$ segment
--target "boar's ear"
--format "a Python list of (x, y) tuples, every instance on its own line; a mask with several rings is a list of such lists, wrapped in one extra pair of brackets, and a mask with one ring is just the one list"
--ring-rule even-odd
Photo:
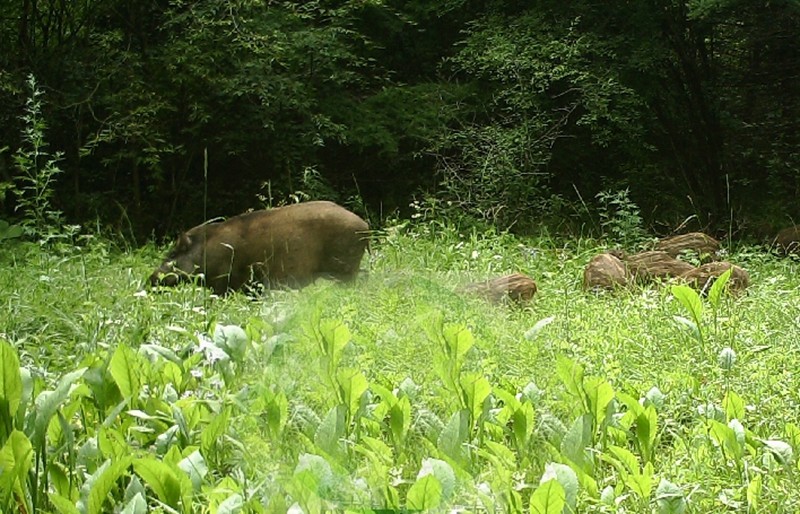
[(191, 246), (191, 239), (187, 233), (182, 233), (178, 238), (175, 248), (178, 252), (188, 251)]

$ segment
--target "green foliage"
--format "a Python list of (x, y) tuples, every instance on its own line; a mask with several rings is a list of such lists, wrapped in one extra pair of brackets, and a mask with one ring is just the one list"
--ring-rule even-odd
[(629, 188), (613, 193), (609, 191), (601, 191), (596, 196), (600, 203), (598, 211), (600, 219), (600, 226), (612, 245), (618, 245), (624, 248), (631, 248), (642, 242), (646, 234), (642, 225), (643, 221), (638, 207), (629, 197)]
[[(386, 239), (374, 247), (371, 276), (345, 288), (322, 280), (300, 291), (272, 291), (258, 299), (236, 294), (206, 302), (208, 292), (188, 285), (154, 294), (137, 290), (159, 256), (153, 247), (122, 255), (99, 245), (82, 255), (51, 253), (22, 245), (0, 250), (0, 282), (10, 316), (0, 318), (0, 460), (5, 468), (0, 485), (2, 509), (72, 513), (119, 511), (222, 512), (455, 509), (465, 505), (505, 512), (704, 512), (730, 508), (778, 511), (800, 505), (795, 483), (800, 431), (791, 407), (797, 378), (784, 372), (797, 364), (791, 315), (797, 292), (793, 263), (761, 254), (746, 258), (753, 277), (763, 277), (746, 297), (683, 298), (668, 289), (641, 289), (622, 296), (586, 295), (577, 284), (586, 255), (597, 251), (597, 242), (532, 240), (491, 233), (464, 234), (442, 222), (439, 230), (404, 228), (386, 231)], [(540, 289), (531, 305), (512, 310), (453, 292), (466, 280), (519, 268), (536, 277)], [(671, 322), (679, 313), (701, 328), (708, 348), (700, 348)], [(528, 335), (535, 320), (549, 320)], [(737, 347), (735, 359), (722, 351)], [(74, 281), (85, 268), (84, 282)]]
[[(42, 111), (42, 92), (33, 74), (26, 79), (29, 90), (23, 117), (24, 127), (22, 137), (22, 145), (14, 155), (14, 161), (20, 173), (17, 178), (17, 182), (12, 188), (16, 197), (18, 209), (23, 212), (23, 225), (31, 236), (44, 239), (57, 235), (62, 232), (63, 215), (53, 204), (56, 177), (62, 173), (57, 163), (62, 160), (63, 154), (59, 152), (52, 154), (47, 150), (48, 144), (45, 139), (45, 131), (47, 127)], [(6, 238), (10, 237), (6, 231)]]

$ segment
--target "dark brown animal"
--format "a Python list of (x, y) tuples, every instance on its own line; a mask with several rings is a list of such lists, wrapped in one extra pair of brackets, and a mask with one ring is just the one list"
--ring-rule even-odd
[(303, 287), (322, 275), (348, 282), (356, 277), (367, 242), (368, 224), (357, 215), (334, 203), (325, 201), (315, 201), (243, 214), (218, 223), (208, 223), (193, 228), (181, 235), (163, 263), (150, 277), (150, 284), (171, 286), (201, 274), (203, 283), (218, 294), (240, 289), (252, 281), (260, 281), (268, 287), (280, 286)]
[(486, 281), (468, 284), (462, 288), (462, 291), (483, 297), (493, 303), (502, 303), (503, 301), (510, 300), (519, 304), (530, 301), (538, 289), (533, 279), (521, 273), (515, 273)]
[(750, 278), (748, 273), (742, 268), (727, 262), (714, 262), (705, 264), (682, 275), (681, 279), (704, 294), (717, 278), (730, 268), (733, 268), (728, 284), (730, 291), (737, 294), (743, 291), (750, 285)]
[(655, 250), (664, 251), (672, 257), (678, 257), (683, 251), (694, 251), (702, 257), (707, 256), (714, 259), (720, 249), (720, 242), (708, 235), (700, 232), (692, 232), (686, 234), (674, 236), (662, 239), (655, 245)]
[(618, 256), (623, 254), (619, 254), (615, 255), (610, 252), (608, 253), (602, 253), (592, 258), (585, 268), (583, 278), (583, 286), (585, 290), (598, 289), (606, 289), (611, 290), (626, 287), (629, 283), (632, 277), (626, 265)]
[(775, 239), (775, 244), (781, 252), (785, 254), (794, 253), (800, 254), (800, 225), (796, 225), (782, 230), (778, 233)]
[(690, 264), (682, 261), (670, 256), (669, 254), (663, 251), (646, 251), (626, 257), (625, 262), (630, 270), (638, 281), (647, 282), (657, 279), (662, 280), (683, 275), (695, 268)]

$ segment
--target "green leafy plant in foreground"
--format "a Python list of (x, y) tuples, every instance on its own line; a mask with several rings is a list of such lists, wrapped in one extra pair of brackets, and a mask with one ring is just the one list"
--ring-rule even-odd
[[(420, 281), (407, 276), (384, 283), (376, 272), (366, 287), (316, 284), (300, 292), (275, 292), (257, 302), (236, 294), (204, 304), (191, 287), (150, 294), (108, 294), (119, 272), (108, 258), (41, 255), (11, 269), (14, 275), (34, 278), (8, 282), (9, 271), (0, 269), (12, 317), (0, 321), (0, 330), (20, 362), (15, 369), (23, 385), (21, 420), (4, 427), (3, 460), (15, 474), (1, 474), (3, 508), (35, 508), (45, 512), (105, 512), (112, 508), (170, 512), (359, 511), (421, 508), (510, 512), (713, 512), (724, 510), (791, 513), (799, 499), (794, 491), (800, 433), (791, 407), (794, 353), (790, 344), (794, 311), (756, 287), (744, 298), (698, 296), (704, 348), (691, 331), (676, 333), (671, 322), (677, 313), (694, 324), (693, 315), (667, 290), (647, 290), (624, 296), (586, 296), (573, 283), (584, 262), (562, 250), (538, 264), (525, 252), (523, 262), (549, 269), (556, 258), (562, 267), (542, 279), (542, 293), (529, 309), (494, 308), (452, 294), (448, 287), (458, 279), (447, 273)], [(434, 235), (446, 261), (467, 270), (488, 269), (514, 257), (518, 241), (484, 241), (453, 231)], [(40, 408), (62, 397), (44, 430), (43, 447), (34, 436), (36, 399)], [(775, 288), (791, 296), (792, 283), (773, 268), (792, 264), (769, 262), (754, 274), (775, 274)], [(420, 247), (429, 263), (432, 242), (411, 238), (396, 242), (405, 253)], [(86, 289), (70, 296), (82, 262), (88, 263)], [(548, 322), (556, 315), (571, 326), (567, 332)], [(67, 350), (78, 357), (74, 363), (57, 358)], [(782, 352), (762, 350), (765, 338)], [(71, 372), (84, 371), (64, 389)], [(13, 384), (0, 400), (15, 397)], [(226, 326), (218, 320), (248, 320)], [(771, 300), (782, 309), (764, 310)]]
[(13, 346), (0, 340), (0, 442), (3, 473), (0, 482), (0, 499), (3, 511), (36, 512), (47, 509), (70, 514), (95, 514), (107, 511), (108, 504), (123, 505), (125, 512), (144, 512), (155, 503), (173, 512), (192, 513), (195, 499), (201, 493), (220, 505), (225, 502), (244, 504), (243, 488), (229, 484), (220, 488), (209, 482), (208, 461), (220, 465), (219, 453), (230, 409), (186, 396), (193, 395), (198, 384), (190, 370), (202, 362), (211, 370), (221, 362), (242, 361), (246, 345), (241, 328), (218, 325), (213, 350), (202, 339), (195, 354), (184, 361), (171, 351), (157, 345), (143, 345), (138, 352), (121, 343), (110, 356), (101, 354), (86, 359), (85, 365), (63, 376), (54, 389), (44, 389), (43, 383), (21, 365)]

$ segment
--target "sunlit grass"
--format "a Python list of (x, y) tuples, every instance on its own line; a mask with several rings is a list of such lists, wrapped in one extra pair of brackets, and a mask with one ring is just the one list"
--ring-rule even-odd
[[(742, 298), (725, 297), (714, 317), (708, 308), (701, 326), (707, 337), (703, 345), (674, 317), (687, 315), (667, 287), (650, 286), (600, 295), (581, 291), (581, 270), (601, 246), (588, 240), (519, 239), (506, 234), (461, 232), (444, 224), (390, 229), (375, 243), (363, 266), (369, 270), (351, 286), (321, 281), (301, 291), (274, 291), (255, 298), (239, 294), (213, 299), (206, 290), (189, 286), (156, 292), (143, 289), (144, 280), (162, 256), (153, 246), (124, 253), (99, 240), (73, 251), (51, 252), (19, 245), (1, 250), (0, 280), (4, 316), (0, 317), (0, 336), (14, 345), (23, 364), (50, 384), (91, 356), (112, 354), (119, 345), (158, 344), (185, 356), (215, 324), (241, 326), (256, 336), (247, 360), (229, 381), (200, 384), (217, 401), (233, 407), (229, 436), (238, 443), (208, 478), (210, 485), (227, 475), (263, 484), (252, 497), (275, 509), (298, 502), (297, 465), (301, 454), (320, 454), (320, 426), (342, 397), (325, 377), (318, 332), (328, 319), (345, 325), (351, 334), (336, 366), (360, 372), (372, 389), (346, 433), (347, 457), (329, 457), (336, 473), (354, 479), (355, 501), (382, 502), (374, 492), (358, 497), (357, 477), (378, 483), (377, 475), (390, 473), (401, 495), (409, 493), (425, 458), (446, 458), (434, 434), (441, 434), (457, 407), (456, 399), (443, 383), (435, 365), (443, 350), (429, 335), (437, 319), (467, 328), (475, 343), (464, 358), (462, 373), (485, 377), (490, 385), (516, 394), (535, 383), (536, 443), (519, 455), (527, 464), (519, 478), (531, 485), (521, 488), (526, 504), (548, 461), (559, 460), (557, 443), (582, 409), (555, 371), (559, 359), (567, 357), (617, 391), (639, 399), (655, 386), (665, 397), (658, 411), (658, 442), (653, 461), (656, 476), (681, 486), (698, 513), (724, 509), (720, 494), (732, 505), (746, 505), (745, 484), (710, 442), (699, 409), (708, 403), (721, 406), (726, 395), (733, 390), (746, 404), (743, 421), (751, 446), (744, 458), (759, 469), (767, 484), (759, 496), (763, 512), (790, 512), (800, 505), (800, 495), (792, 484), (798, 470), (795, 457), (789, 472), (769, 458), (756, 441), (774, 439), (800, 444), (792, 426), (800, 425), (800, 283), (797, 260), (779, 259), (759, 249), (742, 247), (729, 258), (749, 270), (753, 285)], [(376, 409), (379, 387), (394, 389), (414, 386), (409, 431), (404, 448), (395, 447), (393, 470), (383, 470), (355, 446), (364, 444), (359, 433), (394, 444), (377, 420), (369, 420), (367, 404)], [(492, 304), (457, 291), (466, 283), (514, 272), (529, 274), (540, 289), (531, 303), (520, 307)], [(476, 457), (458, 474), (458, 485), (449, 502), (478, 502), (478, 483), (491, 482), (494, 499), (502, 502), (496, 470), (476, 447)], [(285, 426), (277, 437), (264, 427), (275, 393), (287, 398)], [(628, 491), (613, 468), (598, 462), (595, 477), (599, 487), (616, 486), (618, 496)], [(719, 352), (729, 346), (737, 356), (730, 370), (719, 366)], [(579, 505), (611, 510), (582, 488)], [(643, 504), (624, 500), (622, 507), (633, 513)]]

